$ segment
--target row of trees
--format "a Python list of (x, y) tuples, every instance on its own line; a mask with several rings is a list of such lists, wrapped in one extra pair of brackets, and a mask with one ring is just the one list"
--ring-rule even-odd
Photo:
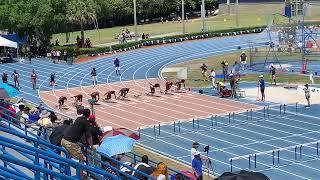
[[(123, 25), (133, 23), (133, 0), (0, 0), (0, 30), (7, 30), (11, 33), (16, 33), (21, 36), (28, 35), (31, 40), (41, 45), (45, 45), (49, 43), (52, 34), (77, 30), (83, 30), (87, 28), (93, 28), (99, 23), (99, 28), (110, 27), (116, 25)], [(179, 14), (181, 13), (181, 0), (137, 0), (138, 19), (151, 19), (163, 17), (166, 18), (172, 13)], [(200, 10), (201, 0), (185, 0), (185, 8), (187, 13)], [(217, 6), (217, 0), (206, 0), (206, 9), (211, 9), (215, 6)], [(84, 34), (82, 33), (82, 41), (84, 38)]]

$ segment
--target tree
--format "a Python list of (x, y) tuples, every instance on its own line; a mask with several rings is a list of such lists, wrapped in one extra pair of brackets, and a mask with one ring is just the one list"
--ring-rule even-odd
[(87, 25), (93, 23), (96, 19), (97, 6), (93, 0), (71, 0), (67, 5), (67, 13), (66, 17), (69, 22), (80, 25), (81, 31), (81, 36), (82, 46), (84, 43), (84, 31), (85, 25)]
[(3, 0), (0, 4), (0, 29), (5, 29), (9, 31), (9, 33), (16, 33), (20, 36), (29, 36), (30, 42), (36, 42), (36, 44), (43, 46), (47, 46), (50, 42), (52, 34), (57, 32), (62, 26), (65, 22), (65, 14), (66, 0), (56, 0), (60, 7), (53, 3), (51, 3), (51, 0), (32, 0), (34, 1), (26, 0)]

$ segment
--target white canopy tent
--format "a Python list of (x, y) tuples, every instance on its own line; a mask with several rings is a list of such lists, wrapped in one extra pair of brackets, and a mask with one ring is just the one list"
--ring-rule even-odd
[(0, 46), (7, 47), (17, 48), (18, 46), (19, 45), (15, 42), (9, 40), (0, 36)]

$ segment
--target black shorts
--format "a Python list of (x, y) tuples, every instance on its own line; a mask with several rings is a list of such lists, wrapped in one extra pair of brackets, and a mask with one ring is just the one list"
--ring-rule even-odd
[(264, 93), (265, 91), (264, 87), (263, 89), (260, 89), (261, 93)]
[(82, 96), (78, 96), (74, 97), (78, 100), (76, 101), (82, 102), (82, 100), (83, 96), (81, 95)]
[(64, 99), (60, 99), (59, 101), (59, 105), (63, 105), (64, 103)]
[(155, 93), (155, 88), (154, 87), (150, 87), (150, 91), (151, 93)]

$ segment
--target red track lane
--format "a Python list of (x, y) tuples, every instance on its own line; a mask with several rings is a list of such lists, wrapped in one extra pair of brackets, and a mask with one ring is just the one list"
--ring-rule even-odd
[[(72, 100), (70, 97), (78, 94), (84, 95), (84, 106), (89, 107), (88, 101), (90, 92), (98, 91), (101, 95), (110, 90), (115, 90), (117, 91), (123, 87), (127, 87), (130, 88), (129, 97), (127, 100), (111, 100), (116, 103), (108, 103), (101, 101), (95, 107), (95, 111), (97, 118), (97, 122), (102, 126), (123, 127), (135, 130), (141, 127), (151, 126), (155, 124), (159, 124), (170, 123), (174, 121), (185, 120), (201, 117), (208, 117), (212, 115), (227, 114), (225, 113), (244, 111), (258, 107), (252, 105), (241, 103), (235, 101), (212, 97), (191, 92), (181, 93), (173, 93), (173, 95), (165, 95), (158, 92), (156, 94), (161, 97), (154, 97), (145, 95), (149, 90), (149, 82), (161, 84), (163, 91), (164, 89), (164, 82), (158, 79), (151, 79), (147, 80), (120, 82), (110, 84), (100, 85), (95, 88), (89, 87), (83, 87), (61, 90), (57, 90), (40, 92), (41, 99), (50, 107), (64, 114), (74, 118), (76, 115), (75, 108), (71, 106)], [(67, 105), (68, 110), (57, 110), (58, 98), (65, 95), (68, 99)], [(133, 95), (142, 95), (137, 98)]]

